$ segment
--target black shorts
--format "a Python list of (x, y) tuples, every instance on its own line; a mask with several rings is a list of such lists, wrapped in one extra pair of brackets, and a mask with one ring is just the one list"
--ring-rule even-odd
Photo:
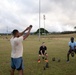
[(76, 49), (74, 50), (69, 49), (68, 53), (69, 52), (70, 53), (75, 52), (76, 54)]
[[(48, 54), (44, 52), (43, 50), (42, 53), (44, 55)], [(39, 55), (41, 55), (41, 52), (39, 51)], [(45, 54), (44, 53), (45, 53)]]

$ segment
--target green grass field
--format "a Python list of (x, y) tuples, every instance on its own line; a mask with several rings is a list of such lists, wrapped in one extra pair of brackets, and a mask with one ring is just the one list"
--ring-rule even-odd
[[(38, 37), (39, 36), (34, 36), (32, 35), (27, 38), (23, 43), (24, 47), (24, 52), (23, 56), (25, 69), (24, 70), (24, 75), (76, 75), (76, 56), (72, 58), (70, 55), (70, 61), (68, 64), (66, 61), (66, 57), (68, 49), (69, 49), (68, 44), (69, 41), (71, 36), (75, 37), (75, 41), (76, 39), (76, 34), (69, 34), (67, 35), (49, 35), (45, 37), (43, 35), (40, 40), (39, 42)], [(1, 39), (5, 36), (1, 36), (3, 37), (0, 37), (0, 75), (10, 75), (10, 58), (11, 50), (10, 41), (5, 39)], [(44, 67), (45, 63), (42, 59), (41, 63), (37, 63), (38, 57), (38, 51), (40, 46), (42, 42), (45, 42), (48, 49), (47, 50), (49, 62), (49, 66), (51, 67), (47, 68), (49, 69), (43, 70), (43, 65)], [(52, 60), (53, 56), (54, 57), (57, 59), (61, 59), (61, 62), (53, 61)], [(18, 75), (18, 73), (16, 70), (15, 75)]]

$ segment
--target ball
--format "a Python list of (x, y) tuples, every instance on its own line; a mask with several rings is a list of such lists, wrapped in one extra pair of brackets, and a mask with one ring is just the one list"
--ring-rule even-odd
[(71, 56), (74, 57), (74, 52), (73, 53), (72, 51)]
[(52, 61), (55, 61), (55, 57), (54, 58), (53, 56)]
[(62, 60), (58, 59), (58, 63), (59, 62)]

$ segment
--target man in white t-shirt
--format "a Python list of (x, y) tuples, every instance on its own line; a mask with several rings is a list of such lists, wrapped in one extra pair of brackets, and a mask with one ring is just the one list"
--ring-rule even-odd
[[(32, 28), (32, 25), (31, 25), (25, 29), (22, 33), (19, 33), (19, 31), (15, 29), (16, 30), (13, 30), (12, 34), (13, 36), (10, 40), (12, 49), (11, 54), (11, 74), (9, 75), (14, 75), (15, 68), (17, 71), (18, 69), (19, 75), (23, 75), (23, 66), (24, 68), (23, 63), (23, 58), (22, 60), (23, 52), (23, 46), (22, 41), (24, 40), (29, 36), (31, 28)], [(26, 35), (25, 33), (24, 35), (25, 31), (27, 31)]]
[(69, 48), (70, 48), (67, 54), (67, 63), (69, 60), (69, 55), (71, 54), (72, 57), (74, 57), (74, 51), (76, 54), (76, 42), (75, 42), (73, 37), (72, 36), (70, 40), (71, 40), (69, 43)]

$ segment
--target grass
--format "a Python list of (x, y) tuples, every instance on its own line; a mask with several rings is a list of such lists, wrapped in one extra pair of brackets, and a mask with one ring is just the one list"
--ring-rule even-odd
[[(76, 39), (76, 35), (74, 34), (70, 34), (66, 35), (50, 35), (50, 36), (48, 35), (47, 37), (41, 36), (45, 38), (41, 38), (41, 39), (42, 40), (38, 41), (38, 37), (37, 36), (33, 36), (33, 35), (28, 37), (23, 43), (24, 47), (24, 51), (23, 56), (25, 69), (24, 70), (24, 75), (76, 75), (76, 55), (73, 59), (70, 55), (70, 62), (68, 63), (66, 63), (66, 57), (68, 49), (69, 49), (68, 44), (69, 41), (71, 36), (74, 36)], [(5, 39), (1, 39), (5, 36), (1, 36), (3, 37), (0, 37), (0, 75), (10, 75), (10, 60), (11, 48), (10, 41)], [(48, 56), (49, 54), (48, 60), (49, 58), (49, 66), (51, 67), (47, 68), (49, 69), (43, 70), (43, 65), (44, 67), (45, 63), (42, 59), (41, 62), (42, 63), (37, 63), (38, 57), (38, 51), (40, 46), (43, 41), (45, 42), (48, 49), (47, 50)], [(54, 57), (56, 58), (56, 61), (52, 61), (53, 56)], [(57, 59), (61, 59), (61, 62), (57, 62)], [(18, 73), (16, 70), (15, 75), (18, 75)]]

